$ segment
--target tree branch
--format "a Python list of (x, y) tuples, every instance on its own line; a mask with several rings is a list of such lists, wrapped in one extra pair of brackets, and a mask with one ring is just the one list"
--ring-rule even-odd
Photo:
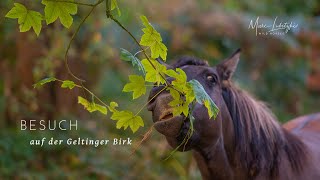
[[(145, 50), (140, 44), (138, 41), (129, 30), (122, 25), (117, 19), (112, 16), (108, 10), (107, 11), (107, 17), (111, 19), (112, 20), (125, 31), (129, 34), (129, 35), (139, 47), (145, 56), (148, 61), (152, 66), (155, 70), (156, 70), (156, 69), (155, 65), (151, 62), (151, 58), (148, 55)], [(183, 93), (181, 92), (169, 83), (165, 77), (164, 78), (163, 74), (159, 73), (161, 77), (162, 78), (164, 79), (167, 86), (172, 88), (178, 92), (183, 95)]]
[(68, 60), (68, 58), (67, 58), (69, 50), (73, 41), (75, 37), (79, 31), (81, 27), (97, 6), (105, 0), (99, 0), (98, 2), (94, 4), (89, 12), (82, 21), (81, 21), (76, 30), (73, 34), (70, 41), (69, 42), (67, 49), (65, 53), (65, 65), (68, 72), (71, 76), (81, 82), (85, 82), (86, 81), (82, 79), (73, 74), (69, 67)]
[(82, 5), (92, 7), (96, 5), (94, 4), (85, 3), (79, 2), (74, 2), (66, 0), (48, 0), (46, 1), (59, 2), (72, 3), (73, 4)]

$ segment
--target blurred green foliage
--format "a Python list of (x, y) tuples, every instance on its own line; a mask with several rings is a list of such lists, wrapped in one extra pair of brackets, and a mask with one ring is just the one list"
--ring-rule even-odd
[[(71, 146), (33, 147), (27, 144), (32, 139), (46, 137), (64, 138), (76, 136), (98, 138), (131, 136), (136, 144), (143, 134), (152, 124), (150, 113), (144, 112), (143, 119), (147, 120), (145, 127), (133, 136), (130, 131), (119, 130), (115, 129), (115, 122), (104, 116), (94, 114), (89, 116), (71, 95), (83, 95), (82, 92), (57, 90), (56, 85), (49, 85), (38, 91), (32, 89), (31, 84), (47, 76), (67, 77), (63, 63), (63, 56), (70, 37), (70, 32), (74, 32), (75, 26), (71, 27), (70, 31), (63, 30), (59, 24), (53, 24), (44, 30), (38, 39), (32, 34), (23, 34), (18, 32), (18, 26), (11, 20), (3, 18), (6, 13), (13, 5), (13, 0), (0, 1), (0, 68), (0, 120), (0, 179), (74, 179), (78, 178), (97, 179), (155, 179), (200, 179), (200, 174), (190, 153), (177, 153), (167, 161), (163, 161), (171, 152), (164, 138), (156, 132), (130, 157), (133, 147), (109, 148), (101, 147), (100, 148)], [(312, 52), (319, 51), (320, 47), (315, 41), (319, 41), (320, 17), (320, 2), (316, 0), (299, 1), (295, 0), (266, 0), (260, 1), (246, 0), (242, 1), (226, 0), (214, 2), (208, 0), (194, 1), (173, 0), (161, 1), (135, 0), (131, 1), (118, 1), (122, 13), (119, 19), (137, 38), (142, 35), (139, 19), (140, 15), (145, 14), (162, 36), (164, 44), (168, 46), (168, 63), (172, 62), (177, 56), (190, 55), (208, 60), (211, 65), (217, 64), (238, 48), (242, 48), (241, 60), (234, 79), (240, 87), (247, 90), (258, 98), (267, 102), (280, 121), (284, 122), (297, 116), (319, 111), (320, 103), (320, 94), (309, 90), (307, 80), (312, 70), (317, 68), (312, 62), (318, 58), (313, 56)], [(120, 93), (127, 80), (127, 76), (137, 70), (132, 68), (130, 63), (121, 61), (119, 57), (120, 47), (136, 53), (139, 49), (128, 36), (113, 23), (106, 19), (103, 7), (99, 7), (81, 29), (70, 51), (71, 65), (78, 76), (86, 78), (88, 86), (106, 102), (116, 100), (123, 108), (135, 111), (146, 102), (146, 96), (133, 103), (130, 94)], [(81, 130), (66, 132), (23, 132), (18, 129), (20, 118), (81, 119)], [(256, 37), (254, 31), (248, 30), (249, 21), (258, 17), (270, 23), (275, 17), (299, 23), (298, 28), (284, 36), (272, 37)], [(26, 68), (19, 69), (22, 57), (20, 53), (28, 46), (27, 53), (35, 49), (34, 44), (20, 45), (27, 41), (41, 43), (44, 53), (31, 58), (33, 60), (22, 65)], [(79, 12), (75, 17), (74, 24), (78, 24), (88, 10), (86, 7), (79, 7)], [(17, 1), (35, 9), (39, 8), (40, 2)], [(33, 79), (29, 86), (24, 78), (29, 76)]]

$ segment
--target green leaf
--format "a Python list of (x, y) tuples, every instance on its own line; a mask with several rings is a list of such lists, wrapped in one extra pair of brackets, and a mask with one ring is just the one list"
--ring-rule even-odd
[(42, 19), (42, 15), (38, 12), (30, 10), (27, 10), (25, 6), (19, 3), (14, 3), (14, 7), (7, 13), (5, 17), (14, 19), (18, 19), (18, 21), (20, 32), (25, 32), (30, 30), (31, 28), (32, 27), (37, 36), (39, 36), (42, 26), (41, 22), (43, 18)]
[(107, 115), (107, 108), (104, 106), (97, 104), (94, 103), (94, 108), (103, 114)]
[(208, 109), (208, 113), (210, 118), (213, 117), (215, 118), (213, 119), (215, 119), (219, 111), (218, 108), (211, 98), (210, 99), (206, 99), (204, 102), (205, 107)]
[(109, 108), (110, 111), (114, 113), (112, 115), (110, 118), (117, 121), (116, 125), (117, 129), (124, 127), (122, 128), (127, 129), (129, 126), (134, 134), (139, 128), (144, 126), (144, 123), (141, 117), (137, 115), (134, 115), (134, 113), (130, 111), (119, 111), (116, 109), (118, 106), (119, 105), (115, 102), (111, 102)]
[(186, 87), (187, 81), (187, 77), (185, 73), (182, 69), (178, 68), (177, 67), (175, 71), (171, 69), (167, 70), (166, 73), (169, 76), (174, 78), (176, 80), (173, 80), (171, 84), (177, 89), (183, 92), (188, 88)]
[(142, 23), (144, 24), (145, 28), (141, 29), (144, 33), (141, 38), (140, 43), (141, 45), (150, 47), (151, 53), (151, 57), (154, 59), (161, 57), (164, 61), (166, 60), (167, 52), (167, 47), (162, 43), (162, 39), (160, 33), (157, 32), (149, 22), (147, 18), (145, 16), (141, 16)]
[(80, 96), (78, 96), (78, 103), (84, 106), (85, 109), (91, 113), (97, 111), (101, 112), (101, 113), (106, 115), (107, 113), (107, 108), (104, 106), (97, 104), (96, 104), (92, 102), (92, 103), (88, 101), (84, 98)]
[(61, 86), (63, 88), (67, 88), (72, 89), (77, 85), (72, 81), (68, 80), (64, 80)]
[(120, 50), (120, 57), (122, 60), (132, 62), (133, 67), (135, 67), (137, 65), (139, 71), (141, 71), (145, 76), (145, 70), (141, 62), (138, 58), (133, 55), (128, 51), (122, 48)]
[(177, 116), (183, 113), (186, 116), (188, 116), (189, 109), (188, 107), (188, 103), (187, 103), (181, 98), (180, 94), (177, 90), (170, 88), (169, 87), (169, 91), (173, 99), (170, 103), (169, 101), (169, 106), (173, 107), (173, 116)]
[(61, 24), (67, 28), (68, 28), (72, 25), (73, 21), (73, 17), (70, 15), (75, 15), (77, 12), (77, 4), (71, 3), (75, 1), (73, 0), (57, 1), (42, 0), (42, 4), (46, 5), (45, 6), (44, 13), (45, 11), (45, 19), (48, 25), (49, 24), (50, 24), (57, 20), (58, 16), (59, 17)]
[(145, 82), (144, 78), (142, 76), (134, 75), (130, 75), (129, 77), (130, 83), (127, 83), (124, 87), (122, 91), (125, 92), (133, 92), (133, 99), (135, 99), (146, 93), (146, 89)]
[[(154, 60), (151, 60), (152, 64), (156, 67), (154, 68), (147, 59), (143, 59), (141, 62), (144, 67), (145, 71), (146, 69), (146, 74), (145, 79), (148, 83), (149, 82), (157, 83), (157, 85), (166, 83), (165, 82), (165, 81), (166, 80), (161, 77), (163, 76), (164, 77), (166, 70), (167, 70), (165, 66)], [(162, 74), (162, 76), (160, 75)]]
[(116, 109), (118, 106), (119, 105), (115, 102), (110, 102), (109, 109), (111, 112), (116, 112), (117, 110)]
[(195, 94), (193, 88), (190, 84), (191, 83), (187, 83), (186, 86), (186, 87), (183, 92), (184, 92), (185, 96), (185, 100), (187, 104), (189, 104), (193, 102), (196, 97), (195, 98)]
[(111, 10), (117, 9), (118, 16), (121, 16), (121, 12), (118, 6), (117, 1), (118, 0), (111, 0)]
[(119, 129), (123, 127), (125, 129), (127, 129), (129, 126), (134, 134), (139, 128), (139, 127), (143, 127), (144, 125), (142, 118), (139, 116), (134, 115), (132, 112), (128, 111), (116, 111), (112, 114), (111, 118), (112, 120), (116, 120), (117, 121), (116, 126), (117, 129)]
[(209, 118), (214, 117), (214, 120), (218, 114), (219, 110), (218, 108), (211, 98), (206, 92), (202, 85), (196, 80), (192, 79), (194, 80), (189, 81), (189, 83), (192, 87), (194, 91), (195, 97), (197, 102), (201, 104), (204, 104), (207, 109), (208, 109)]
[(53, 77), (48, 77), (50, 78), (46, 78), (41, 80), (34, 84), (33, 85), (34, 88), (37, 88), (42, 86), (47, 83), (52, 82), (57, 80), (57, 79)]
[[(189, 104), (192, 103), (195, 98), (192, 86), (191, 85), (187, 83), (187, 77), (185, 73), (182, 69), (178, 68), (175, 71), (171, 69), (166, 71), (167, 75), (174, 78), (174, 80), (170, 83), (173, 85), (175, 89), (170, 89), (170, 93), (174, 100), (170, 102), (169, 105), (174, 108), (173, 110), (173, 114), (174, 116), (179, 115), (182, 113), (186, 116), (188, 116), (189, 112)], [(182, 98), (180, 93), (182, 93)]]

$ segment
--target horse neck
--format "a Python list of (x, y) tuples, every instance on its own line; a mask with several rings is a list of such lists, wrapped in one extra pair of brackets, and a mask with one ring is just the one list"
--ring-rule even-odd
[(234, 168), (232, 163), (234, 156), (234, 135), (232, 121), (228, 115), (228, 112), (226, 108), (220, 108), (220, 112), (218, 116), (216, 125), (219, 126), (220, 136), (213, 142), (211, 146), (204, 148), (194, 150), (194, 156), (197, 162), (199, 168), (201, 172), (203, 179), (224, 179), (229, 180), (233, 179), (234, 175)]
[(297, 173), (301, 172), (303, 169), (302, 165), (307, 162), (306, 154), (308, 154), (306, 148), (299, 138), (283, 129), (276, 121), (274, 117), (267, 107), (262, 103), (254, 99), (246, 93), (242, 93), (236, 92), (239, 94), (230, 94), (229, 101), (220, 106), (220, 111), (216, 125), (219, 126), (220, 135), (218, 139), (214, 139), (211, 146), (207, 148), (199, 150), (195, 154), (195, 156), (204, 179), (252, 179), (257, 176), (263, 176), (270, 180), (279, 175), (279, 167), (284, 165), (283, 162), (287, 163), (285, 166), (291, 169), (290, 171)]
[[(238, 152), (236, 140), (237, 140), (234, 126), (234, 122), (231, 117), (228, 108), (225, 106), (221, 106), (219, 116), (217, 119), (217, 126), (220, 126), (219, 130), (221, 131), (218, 139), (212, 140), (214, 141), (211, 146), (197, 151), (193, 154), (197, 162), (202, 175), (204, 179), (228, 179), (250, 179), (256, 176), (259, 171), (251, 167), (246, 166), (243, 162), (239, 162), (244, 159), (241, 159), (242, 154)], [(239, 146), (246, 146), (244, 144)], [(282, 129), (279, 130), (282, 131)]]

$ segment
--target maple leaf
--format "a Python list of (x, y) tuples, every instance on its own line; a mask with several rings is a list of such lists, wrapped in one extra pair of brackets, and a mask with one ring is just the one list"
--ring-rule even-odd
[(77, 85), (72, 81), (68, 80), (64, 80), (62, 83), (61, 87), (63, 88), (67, 88), (72, 89)]
[(182, 92), (186, 90), (187, 86), (186, 88), (187, 82), (187, 77), (185, 73), (182, 69), (178, 68), (177, 67), (175, 71), (171, 69), (168, 70), (164, 73), (167, 74), (169, 76), (174, 78), (174, 80), (170, 83), (175, 86), (174, 87)]
[(118, 16), (121, 16), (121, 12), (117, 2), (117, 0), (111, 0), (111, 10), (117, 9)]
[(165, 82), (165, 79), (163, 79), (165, 73), (167, 69), (165, 66), (154, 60), (151, 60), (151, 61), (154, 66), (154, 68), (147, 59), (143, 59), (141, 62), (144, 67), (144, 68), (146, 71), (146, 73), (145, 80), (149, 82), (157, 83), (157, 85), (166, 83)]
[(14, 7), (7, 13), (5, 17), (14, 19), (18, 19), (18, 21), (20, 32), (25, 32), (30, 30), (31, 28), (32, 27), (37, 36), (39, 36), (42, 26), (41, 22), (43, 18), (41, 14), (38, 12), (26, 9), (27, 8), (23, 5), (19, 3), (14, 3)]
[(48, 83), (51, 82), (58, 80), (57, 79), (53, 77), (48, 77), (50, 78), (46, 78), (41, 80), (34, 84), (33, 85), (34, 88), (37, 88), (43, 86), (43, 85)]
[(107, 108), (104, 106), (91, 102), (90, 102), (84, 98), (80, 96), (78, 96), (78, 103), (84, 106), (85, 109), (91, 113), (97, 111), (101, 112), (101, 113), (106, 115), (107, 113)]
[(118, 129), (122, 128), (127, 129), (129, 126), (133, 133), (135, 133), (139, 128), (144, 126), (144, 123), (141, 117), (137, 115), (135, 115), (130, 111), (119, 111), (116, 109), (118, 106), (119, 105), (115, 102), (111, 102), (109, 106), (108, 105), (109, 110), (113, 113), (111, 117), (109, 117), (113, 120), (117, 121), (116, 126), (117, 130)]
[(167, 70), (166, 73), (169, 76), (174, 78), (174, 80), (170, 83), (174, 86), (175, 90), (171, 88), (169, 92), (173, 98), (173, 101), (172, 101), (168, 104), (175, 109), (173, 109), (173, 114), (174, 116), (179, 115), (182, 113), (186, 116), (188, 116), (189, 110), (189, 104), (192, 103), (195, 98), (192, 86), (187, 83), (187, 77), (185, 73), (182, 69), (178, 68), (177, 67), (175, 71), (171, 69)]
[(140, 43), (141, 45), (150, 47), (151, 53), (151, 57), (154, 59), (161, 57), (164, 61), (166, 60), (167, 52), (167, 47), (162, 43), (162, 39), (160, 33), (157, 32), (149, 22), (147, 18), (145, 16), (141, 16), (142, 23), (144, 24), (145, 28), (141, 29), (144, 33), (141, 38)]
[(215, 118), (213, 119), (215, 119), (219, 111), (217, 107), (214, 102), (213, 102), (211, 98), (210, 99), (206, 99), (204, 102), (205, 107), (208, 109), (208, 113), (210, 118), (213, 117)]
[(209, 118), (214, 117), (214, 120), (218, 114), (219, 110), (218, 108), (211, 98), (206, 92), (202, 85), (196, 80), (192, 79), (194, 80), (192, 80), (188, 82), (192, 87), (193, 88), (195, 97), (197, 102), (201, 104), (204, 104), (207, 109), (208, 109)]
[(146, 89), (145, 82), (144, 78), (142, 76), (134, 75), (130, 75), (129, 77), (130, 83), (127, 83), (124, 87), (122, 91), (125, 92), (133, 92), (133, 99), (135, 99), (146, 93)]
[(73, 21), (73, 19), (71, 15), (75, 15), (77, 12), (77, 4), (71, 3), (75, 1), (74, 0), (58, 1), (56, 1), (42, 0), (42, 4), (46, 5), (45, 6), (44, 13), (45, 11), (45, 19), (48, 25), (49, 24), (50, 24), (57, 20), (58, 16), (59, 17), (61, 24), (67, 28), (68, 28), (72, 25)]
[(108, 107), (111, 112), (116, 112), (117, 111), (116, 108), (118, 107), (118, 103), (112, 101), (112, 103), (111, 101), (109, 106), (110, 107)]
[(132, 62), (133, 67), (137, 66), (139, 71), (141, 71), (145, 76), (145, 70), (141, 62), (138, 58), (133, 55), (128, 51), (125, 49), (121, 48), (120, 51), (120, 57), (122, 60)]
[(188, 116), (189, 109), (188, 105), (190, 105), (184, 101), (181, 97), (179, 92), (177, 90), (170, 88), (169, 87), (169, 91), (173, 99), (172, 101), (168, 103), (169, 105), (169, 106), (173, 107), (173, 116), (177, 116), (183, 113), (186, 116)]
[(139, 127), (143, 127), (144, 125), (142, 118), (139, 116), (135, 115), (130, 111), (114, 111), (111, 117), (112, 120), (116, 120), (117, 121), (116, 126), (117, 130), (118, 129), (122, 128), (127, 129), (129, 126), (134, 134), (139, 128)]
[(187, 83), (185, 88), (183, 92), (184, 92), (185, 96), (185, 100), (187, 104), (189, 104), (193, 102), (196, 97), (195, 98), (195, 94), (193, 88), (190, 84), (191, 83)]

